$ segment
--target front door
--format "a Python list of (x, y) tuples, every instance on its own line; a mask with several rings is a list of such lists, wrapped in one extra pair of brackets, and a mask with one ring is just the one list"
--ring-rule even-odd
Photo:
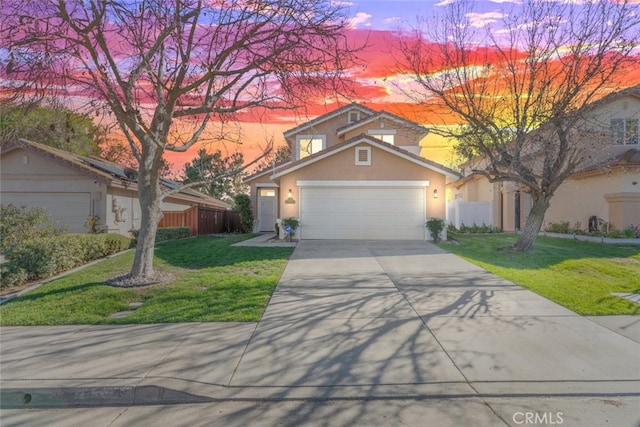
[(259, 232), (264, 232), (268, 231), (271, 232), (275, 231), (276, 215), (276, 190), (272, 188), (263, 188), (259, 190), (258, 205)]

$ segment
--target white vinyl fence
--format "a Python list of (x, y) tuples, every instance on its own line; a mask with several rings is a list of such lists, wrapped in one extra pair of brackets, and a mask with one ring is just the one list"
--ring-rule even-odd
[(492, 201), (466, 202), (460, 200), (456, 200), (449, 203), (447, 215), (448, 222), (458, 228), (463, 224), (467, 226), (472, 226), (474, 223), (479, 226), (483, 224), (493, 226)]

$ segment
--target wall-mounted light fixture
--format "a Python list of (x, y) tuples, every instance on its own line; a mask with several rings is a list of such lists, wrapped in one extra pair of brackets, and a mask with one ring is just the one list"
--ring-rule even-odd
[(439, 190), (435, 189), (433, 191), (433, 198), (436, 199), (439, 197), (438, 191)]
[(294, 204), (296, 203), (292, 196), (293, 196), (292, 191), (290, 188), (288, 191), (288, 197), (285, 201), (285, 204)]

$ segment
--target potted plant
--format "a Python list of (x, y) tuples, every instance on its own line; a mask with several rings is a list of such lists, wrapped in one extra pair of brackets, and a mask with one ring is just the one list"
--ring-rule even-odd
[(284, 218), (281, 222), (284, 229), (289, 236), (289, 241), (294, 236), (295, 232), (295, 230), (299, 227), (299, 223), (300, 224), (298, 219), (294, 217), (290, 217), (288, 218)]

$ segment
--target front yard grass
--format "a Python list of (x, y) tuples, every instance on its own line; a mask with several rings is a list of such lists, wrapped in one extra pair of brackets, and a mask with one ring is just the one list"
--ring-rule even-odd
[(628, 300), (610, 294), (614, 293), (640, 293), (640, 245), (614, 245), (540, 236), (536, 239), (534, 251), (527, 253), (520, 253), (506, 249), (515, 242), (517, 236), (508, 234), (492, 235), (467, 235), (450, 233), (450, 237), (459, 244), (443, 243), (439, 247), (464, 258), (507, 280), (527, 288), (581, 315), (609, 315), (640, 314), (640, 306)]
[[(138, 288), (117, 288), (104, 284), (106, 280), (128, 272), (133, 260), (133, 251), (110, 258), (67, 276), (48, 283), (0, 306), (0, 326), (35, 325), (106, 324), (128, 324), (223, 321), (258, 321), (285, 267), (293, 248), (235, 247), (230, 245), (251, 236), (244, 235), (225, 238), (203, 237), (167, 242), (156, 247), (154, 267), (159, 270), (170, 271), (176, 278), (170, 283)], [(125, 317), (111, 318), (112, 313), (134, 311)], [(138, 308), (130, 307), (130, 303), (143, 303)]]

